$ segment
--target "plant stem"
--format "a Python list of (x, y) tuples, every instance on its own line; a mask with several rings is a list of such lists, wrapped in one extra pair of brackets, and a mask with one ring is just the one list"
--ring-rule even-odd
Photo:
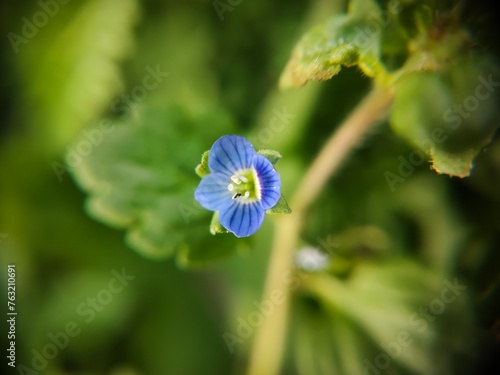
[(349, 154), (360, 142), (362, 138), (385, 113), (387, 108), (392, 102), (392, 95), (387, 89), (375, 88), (368, 95), (332, 135), (317, 156), (301, 181), (295, 193), (293, 201), (295, 210), (302, 216), (305, 211), (316, 198), (325, 184)]
[(385, 89), (375, 87), (364, 100), (336, 130), (331, 136), (309, 168), (299, 185), (291, 201), (292, 214), (279, 218), (276, 223), (276, 229), (262, 302), (267, 301), (273, 303), (274, 310), (270, 316), (266, 317), (257, 332), (253, 343), (247, 375), (275, 375), (279, 374), (282, 357), (285, 349), (288, 314), (292, 287), (301, 279), (293, 275), (293, 252), (296, 247), (304, 218), (307, 210), (317, 197), (321, 190), (348, 155), (381, 117), (385, 114), (393, 99), (392, 92)]

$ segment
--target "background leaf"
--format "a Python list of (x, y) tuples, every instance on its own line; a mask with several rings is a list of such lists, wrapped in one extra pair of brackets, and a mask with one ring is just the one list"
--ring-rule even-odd
[(494, 130), (498, 126), (497, 111), (498, 94), (494, 88), (498, 79), (492, 70), (493, 66), (482, 58), (472, 56), (458, 61), (441, 72), (423, 72), (415, 73), (403, 78), (398, 82), (395, 100), (390, 119), (393, 129), (419, 149), (427, 153), (433, 162), (433, 166), (438, 172), (461, 177), (468, 176), (473, 165), (472, 161), (482, 148), (489, 142)]
[[(436, 373), (435, 361), (446, 355), (447, 349), (441, 346), (439, 350), (434, 347), (437, 327), (436, 320), (443, 320), (466, 307), (469, 298), (463, 290), (454, 292), (459, 294), (453, 297), (448, 278), (440, 280), (438, 274), (429, 273), (416, 263), (393, 259), (387, 263), (383, 262), (376, 265), (359, 264), (345, 282), (325, 275), (312, 275), (306, 278), (303, 285), (306, 292), (301, 303), (309, 305), (308, 312), (299, 324), (309, 325), (310, 342), (297, 341), (297, 351), (305, 350), (317, 353), (316, 360), (302, 363), (297, 366), (304, 369), (303, 373), (316, 374), (325, 374), (325, 368), (335, 369), (343, 374), (353, 370), (357, 373), (386, 370), (396, 373), (394, 363), (401, 365), (412, 373)], [(448, 288), (452, 301), (447, 303), (441, 300), (442, 290)], [(439, 301), (440, 309), (429, 308), (434, 298)], [(454, 370), (442, 368), (441, 373), (452, 374)], [(463, 332), (470, 332), (470, 326), (462, 326)], [(297, 355), (297, 361), (305, 361), (304, 355)], [(427, 321), (422, 312), (427, 312), (429, 317)], [(347, 339), (347, 347), (342, 344), (344, 339)], [(471, 312), (462, 311), (465, 316)], [(304, 344), (312, 346), (305, 349)]]
[(77, 134), (85, 126), (96, 119), (110, 104), (111, 99), (124, 88), (119, 63), (132, 52), (133, 40), (133, 26), (137, 23), (139, 16), (139, 7), (136, 0), (93, 0), (82, 3), (74, 10), (61, 4), (60, 9), (41, 35), (30, 41), (30, 49), (21, 50), (19, 56), (26, 65), (30, 59), (37, 59), (38, 64), (29, 66), (28, 73), (29, 89), (27, 94), (35, 105), (34, 109), (39, 116), (36, 131), (43, 137), (44, 143), (52, 153), (62, 150)]
[(258, 150), (257, 153), (264, 156), (265, 157), (274, 165), (282, 158), (282, 156), (278, 151), (266, 149), (262, 149), (264, 150)]
[[(380, 64), (379, 55), (380, 26), (376, 17), (380, 9), (375, 2), (368, 0), (353, 2), (349, 10), (349, 14), (336, 16), (324, 23), (315, 27), (303, 36), (292, 52), (292, 56), (284, 70), (280, 79), (280, 88), (290, 88), (303, 86), (307, 81), (312, 80), (325, 81), (338, 74), (342, 66), (348, 67), (358, 65), (367, 75), (372, 77), (383, 70)], [(369, 22), (378, 26), (378, 32), (368, 28)]]
[[(90, 194), (87, 208), (90, 215), (97, 219), (115, 227), (128, 229), (127, 242), (135, 249), (148, 257), (159, 258), (172, 255), (176, 250), (208, 234), (207, 217), (209, 213), (200, 207), (194, 200), (193, 192), (199, 180), (193, 169), (200, 154), (223, 133), (231, 133), (234, 128), (229, 118), (220, 111), (214, 110), (197, 118), (191, 117), (179, 108), (153, 108), (144, 108), (136, 118), (113, 124), (112, 135), (103, 135), (102, 142), (94, 147), (91, 153), (74, 168), (73, 173), (82, 188)], [(71, 150), (78, 150), (86, 140), (79, 137)], [(71, 158), (75, 155), (70, 152), (67, 156), (68, 164), (72, 164)], [(100, 131), (98, 126), (89, 132)]]

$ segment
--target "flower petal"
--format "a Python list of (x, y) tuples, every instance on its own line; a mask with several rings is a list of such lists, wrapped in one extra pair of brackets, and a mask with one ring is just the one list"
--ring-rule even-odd
[(235, 199), (230, 206), (220, 211), (220, 221), (223, 226), (237, 237), (245, 237), (254, 234), (260, 227), (264, 219), (265, 212), (262, 208), (260, 202), (246, 203), (242, 203), (236, 200)]
[(215, 143), (214, 143), (210, 151), (208, 163), (210, 171), (213, 173), (219, 173), (231, 176), (235, 174), (238, 170), (250, 168), (255, 151), (251, 143), (241, 136), (231, 135), (220, 137)]
[(209, 210), (216, 211), (223, 209), (232, 203), (232, 194), (228, 189), (228, 184), (231, 182), (227, 175), (218, 173), (214, 173), (203, 177), (195, 192), (195, 199), (205, 208)]
[(255, 169), (259, 180), (261, 191), (261, 200), (262, 208), (266, 210), (275, 206), (280, 198), (281, 194), (280, 189), (281, 185), (280, 176), (270, 161), (262, 155), (255, 155), (252, 160), (253, 166)]

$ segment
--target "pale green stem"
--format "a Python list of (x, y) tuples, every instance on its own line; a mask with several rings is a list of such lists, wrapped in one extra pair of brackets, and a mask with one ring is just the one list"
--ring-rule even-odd
[(385, 89), (375, 88), (365, 99), (335, 131), (321, 150), (301, 181), (291, 201), (292, 213), (276, 220), (276, 229), (263, 297), (263, 301), (278, 301), (272, 314), (266, 318), (256, 334), (252, 347), (247, 375), (275, 375), (279, 373), (286, 342), (288, 311), (291, 293), (290, 286), (290, 276), (293, 269), (293, 253), (297, 245), (303, 220), (307, 210), (317, 197), (321, 190), (348, 155), (359, 143), (372, 127), (376, 123), (384, 116), (393, 99), (392, 92)]

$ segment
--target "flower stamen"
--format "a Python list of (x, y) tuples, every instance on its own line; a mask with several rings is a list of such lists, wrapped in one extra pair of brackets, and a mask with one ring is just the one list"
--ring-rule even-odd
[(250, 169), (245, 169), (237, 172), (237, 173), (230, 177), (231, 183), (227, 185), (228, 191), (233, 192), (232, 199), (238, 199), (241, 201), (245, 201), (249, 203), (260, 199), (260, 191), (256, 190), (260, 188), (257, 180), (256, 182), (256, 175), (254, 170)]
[(248, 178), (242, 175), (238, 174), (231, 176), (231, 180), (236, 184), (239, 185), (243, 182), (244, 183), (248, 183)]

